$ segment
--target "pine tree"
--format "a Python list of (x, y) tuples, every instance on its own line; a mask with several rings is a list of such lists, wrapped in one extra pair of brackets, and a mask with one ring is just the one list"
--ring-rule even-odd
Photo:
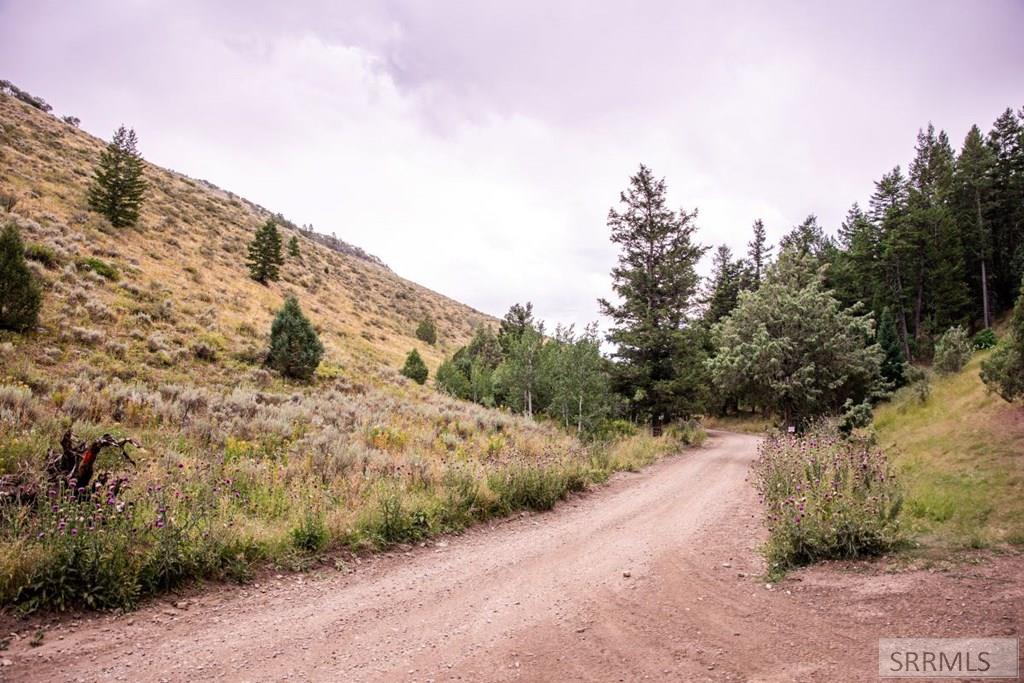
[(425, 383), (429, 374), (428, 368), (419, 354), (417, 350), (413, 349), (408, 353), (403, 367), (401, 370), (401, 374), (421, 385)]
[(1000, 310), (1005, 310), (1016, 297), (1024, 270), (1024, 127), (1016, 114), (1009, 107), (996, 120), (986, 140), (994, 158), (991, 191), (991, 215), (990, 226), (993, 244), (992, 257), (992, 294)]
[(693, 241), (696, 211), (676, 213), (667, 207), (665, 182), (655, 178), (648, 168), (641, 165), (638, 173), (631, 177), (629, 188), (620, 195), (621, 210), (610, 209), (608, 219), (612, 241), (621, 247), (618, 264), (612, 271), (613, 288), (622, 303), (599, 300), (601, 311), (613, 321), (613, 327), (607, 339), (617, 346), (616, 387), (630, 402), (634, 416), (650, 422), (656, 434), (666, 422), (697, 410), (703, 379), (703, 362), (689, 314), (700, 281), (694, 267), (707, 249)]
[(425, 317), (418, 325), (415, 334), (418, 339), (428, 344), (433, 345), (437, 342), (437, 335), (436, 326), (433, 319), (429, 317)]
[(289, 240), (288, 245), (288, 249), (290, 257), (294, 259), (299, 259), (301, 256), (299, 241), (298, 242), (297, 236), (293, 235)]
[(729, 314), (736, 306), (739, 293), (744, 288), (745, 272), (744, 265), (742, 261), (732, 259), (732, 253), (728, 246), (720, 244), (713, 257), (712, 271), (706, 296), (706, 307), (703, 318), (704, 322), (708, 325), (713, 325)]
[(795, 249), (784, 250), (757, 291), (744, 294), (734, 312), (715, 328), (716, 354), (707, 362), (715, 390), (722, 395), (739, 397), (748, 405), (773, 407), (788, 424), (800, 424), (819, 415), (837, 413), (849, 398), (855, 405), (870, 396), (876, 387), (882, 356), (879, 346), (866, 341), (874, 338), (874, 326), (870, 315), (859, 315), (856, 310), (844, 309), (824, 286), (824, 278), (814, 257)]
[(905, 360), (894, 321), (890, 310), (887, 306), (882, 312), (877, 334), (877, 342), (883, 353), (881, 368), (882, 377), (894, 389), (901, 387), (906, 383), (905, 370)]
[(279, 267), (284, 263), (281, 251), (281, 238), (274, 220), (269, 220), (258, 229), (255, 236), (248, 249), (248, 257), (247, 261), (252, 279), (262, 284), (279, 278)]
[(969, 278), (974, 299), (979, 305), (983, 328), (989, 328), (992, 324), (990, 286), (993, 243), (990, 221), (992, 176), (994, 159), (991, 149), (985, 144), (980, 130), (975, 124), (968, 133), (956, 163), (952, 204), (959, 230), (963, 238), (965, 263), (973, 265), (973, 272)]
[(41, 287), (27, 266), (24, 255), (24, 247), (17, 229), (13, 223), (8, 223), (0, 235), (0, 329), (23, 332), (36, 326), (41, 305)]
[(313, 326), (303, 313), (296, 298), (289, 295), (272, 323), (270, 346), (267, 363), (286, 377), (304, 380), (311, 379), (323, 355), (324, 349)]
[(848, 212), (839, 230), (839, 250), (834, 259), (828, 276), (837, 296), (844, 306), (850, 306), (859, 301), (864, 303), (872, 312), (879, 313), (885, 299), (882, 234), (878, 226), (870, 221), (858, 204), (854, 203)]
[(801, 224), (796, 226), (779, 241), (780, 253), (784, 251), (812, 257), (817, 265), (823, 265), (830, 260), (835, 247), (830, 238), (819, 224), (816, 214), (809, 214)]
[(760, 283), (766, 268), (771, 259), (772, 245), (767, 243), (766, 231), (762, 219), (756, 219), (753, 225), (753, 238), (748, 244), (748, 259), (752, 269), (752, 288), (756, 289)]
[(504, 353), (508, 354), (514, 344), (526, 329), (534, 325), (533, 306), (531, 302), (527, 302), (524, 306), (517, 303), (512, 305), (500, 323), (497, 338)]
[(908, 320), (909, 300), (907, 282), (907, 262), (914, 259), (914, 246), (906, 239), (907, 205), (907, 183), (898, 165), (875, 183), (875, 190), (870, 200), (869, 217), (880, 233), (882, 241), (883, 267), (888, 291), (887, 300), (892, 308), (892, 314), (896, 321), (905, 359), (912, 360)]
[(102, 153), (87, 195), (88, 202), (91, 208), (107, 217), (113, 227), (133, 226), (137, 221), (147, 185), (143, 176), (144, 167), (142, 158), (137, 149), (137, 138), (134, 130), (126, 129), (123, 125), (116, 130), (112, 140)]

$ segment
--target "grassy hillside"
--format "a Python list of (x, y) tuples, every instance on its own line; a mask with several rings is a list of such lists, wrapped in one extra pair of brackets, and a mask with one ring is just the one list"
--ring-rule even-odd
[(902, 390), (892, 402), (883, 405), (876, 410), (875, 423), (881, 445), (893, 455), (906, 490), (903, 518), (906, 527), (927, 546), (981, 546), (1006, 543), (1024, 544), (1024, 411), (987, 392), (978, 375), (980, 363), (985, 354), (977, 354), (964, 370), (954, 375), (934, 378), (929, 397), (923, 402), (909, 389)]
[[(301, 260), (287, 259), (281, 281), (264, 287), (249, 279), (244, 260), (253, 231), (270, 215), (257, 206), (209, 185), (154, 166), (145, 169), (151, 189), (138, 227), (116, 230), (86, 207), (85, 191), (103, 142), (20, 102), (0, 94), (0, 194), (17, 196), (16, 206), (0, 220), (16, 222), (32, 252), (32, 267), (45, 286), (40, 329), (26, 336), (0, 332), (0, 473), (41, 483), (37, 505), (0, 509), (0, 603), (32, 607), (121, 606), (195, 576), (244, 576), (256, 562), (299, 567), (333, 548), (364, 549), (420, 538), (520, 508), (548, 508), (556, 499), (618, 469), (645, 463), (673, 444), (642, 437), (596, 453), (554, 427), (447, 398), (396, 373), (407, 351), (417, 347), (431, 370), (488, 317), (402, 278), (351, 248), (342, 254), (298, 231)], [(106, 432), (136, 438), (142, 445), (131, 467), (107, 450), (97, 468), (127, 479), (128, 487), (104, 489), (83, 500), (44, 485), (42, 459), (71, 421), (78, 436), (91, 440)], [(263, 367), (272, 316), (288, 293), (295, 294), (327, 347), (324, 361), (310, 384), (289, 383)], [(439, 344), (430, 347), (412, 337), (417, 324), (427, 314), (437, 321)]]

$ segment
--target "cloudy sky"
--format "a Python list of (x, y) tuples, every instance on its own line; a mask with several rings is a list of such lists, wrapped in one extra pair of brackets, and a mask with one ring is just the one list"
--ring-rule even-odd
[(744, 249), (752, 220), (763, 217), (773, 241), (812, 211), (833, 232), (851, 202), (865, 201), (883, 170), (910, 161), (916, 130), (932, 120), (958, 145), (972, 122), (987, 128), (1003, 108), (1024, 106), (1024, 4), (1018, 0), (883, 2), (596, 2), (585, 0), (310, 2), (86, 1), (0, 0), (0, 75), (82, 119), (83, 128), (105, 138), (121, 121), (137, 129), (145, 156), (159, 164), (205, 179), (378, 254), (399, 274), (498, 316), (514, 301), (532, 300), (544, 319), (581, 324), (597, 317), (596, 297), (607, 295), (615, 252), (607, 240), (606, 213), (641, 161), (667, 179), (672, 205), (700, 209), (701, 241)]

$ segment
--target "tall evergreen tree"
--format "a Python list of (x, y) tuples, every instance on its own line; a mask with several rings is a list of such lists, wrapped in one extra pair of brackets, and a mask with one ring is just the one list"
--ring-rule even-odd
[(910, 347), (911, 338), (908, 321), (909, 302), (908, 265), (915, 257), (914, 246), (907, 237), (905, 227), (907, 220), (907, 182), (898, 165), (875, 183), (875, 189), (870, 200), (869, 217), (879, 230), (882, 241), (883, 267), (885, 275), (888, 297), (900, 336), (905, 358), (909, 361), (912, 357)]
[(781, 239), (779, 244), (780, 250), (785, 250), (812, 257), (818, 265), (827, 262), (834, 247), (830, 238), (820, 226), (816, 215), (811, 214), (799, 225), (795, 227)]
[(288, 246), (289, 256), (295, 259), (299, 259), (301, 255), (299, 242), (297, 236), (292, 235), (288, 242)]
[(882, 312), (876, 338), (883, 355), (881, 365), (881, 373), (884, 380), (894, 389), (901, 387), (906, 383), (905, 370), (905, 360), (894, 321), (890, 310), (887, 306)]
[(1004, 311), (1015, 300), (1024, 270), (1024, 128), (1018, 115), (1008, 108), (996, 120), (986, 140), (994, 158), (991, 192), (992, 212), (990, 226), (994, 248), (992, 254), (992, 274), (993, 294), (999, 308)]
[(886, 297), (884, 285), (882, 233), (878, 226), (870, 220), (857, 203), (853, 203), (839, 229), (839, 250), (833, 262), (829, 278), (835, 290), (835, 294), (844, 306), (849, 306), (859, 301), (878, 314)]
[(703, 318), (706, 324), (711, 325), (717, 322), (726, 316), (735, 308), (738, 296), (745, 284), (745, 265), (742, 261), (733, 259), (731, 249), (725, 245), (720, 245), (715, 252), (713, 259), (712, 272), (708, 285), (708, 291), (706, 295), (706, 307)]
[(133, 129), (126, 129), (123, 125), (116, 130), (112, 140), (102, 153), (87, 195), (90, 208), (104, 215), (114, 227), (124, 227), (134, 225), (137, 221), (147, 185), (143, 176), (144, 167), (143, 160), (137, 149), (137, 137)]
[(995, 160), (990, 147), (986, 145), (980, 130), (975, 124), (968, 133), (956, 163), (952, 203), (955, 219), (964, 244), (964, 260), (968, 266), (970, 289), (974, 294), (973, 298), (979, 305), (983, 328), (992, 326), (990, 287), (993, 241), (990, 221), (991, 205), (992, 174)]
[(695, 411), (702, 384), (703, 364), (689, 315), (700, 280), (694, 267), (707, 248), (693, 242), (696, 212), (674, 212), (667, 206), (665, 181), (657, 178), (642, 164), (637, 174), (631, 177), (629, 189), (620, 194), (621, 209), (610, 209), (607, 222), (612, 241), (621, 247), (618, 264), (612, 271), (613, 289), (620, 299), (619, 304), (600, 299), (601, 311), (614, 322), (607, 339), (616, 345), (616, 386), (630, 402), (635, 416), (649, 421), (656, 434), (667, 421)]
[(249, 245), (247, 261), (251, 278), (262, 284), (279, 279), (279, 268), (284, 262), (281, 251), (281, 238), (275, 222), (272, 218), (258, 229), (253, 240)]
[(0, 329), (23, 332), (36, 326), (41, 305), (41, 287), (26, 264), (23, 244), (16, 226), (9, 222), (0, 233)]
[(753, 225), (753, 236), (748, 245), (748, 259), (752, 272), (752, 288), (755, 289), (759, 286), (765, 270), (771, 259), (772, 245), (767, 242), (766, 230), (761, 219), (756, 219)]

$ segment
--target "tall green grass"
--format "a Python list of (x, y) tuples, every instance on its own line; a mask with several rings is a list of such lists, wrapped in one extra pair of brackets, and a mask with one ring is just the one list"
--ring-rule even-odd
[(905, 486), (906, 500), (901, 521), (909, 533), (924, 546), (947, 547), (979, 547), (1009, 543), (1024, 544), (1024, 420), (1024, 411), (987, 391), (978, 375), (979, 367), (987, 352), (977, 354), (961, 372), (932, 379), (930, 393), (924, 400), (905, 389), (876, 410), (874, 423), (879, 443), (893, 454), (896, 470)]

